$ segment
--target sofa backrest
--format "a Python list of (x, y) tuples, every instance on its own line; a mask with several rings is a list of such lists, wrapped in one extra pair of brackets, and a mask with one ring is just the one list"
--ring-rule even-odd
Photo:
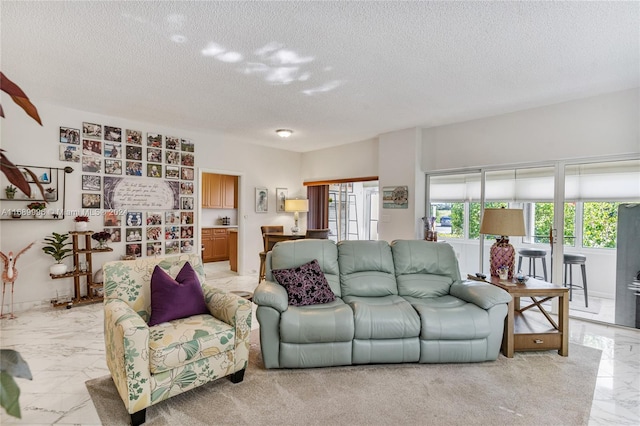
[(163, 269), (172, 277), (176, 277), (184, 265), (188, 261), (196, 272), (202, 285), (205, 281), (205, 273), (201, 258), (196, 254), (181, 254), (181, 255), (158, 257), (149, 257), (132, 260), (107, 262), (103, 265), (104, 287), (104, 295), (105, 301), (116, 298), (124, 301), (146, 321), (149, 320), (151, 311), (150, 284), (151, 276), (156, 265)]
[(267, 253), (266, 270), (266, 279), (270, 281), (274, 281), (271, 271), (275, 269), (287, 269), (299, 266), (314, 260), (317, 260), (334, 294), (340, 298), (341, 292), (339, 277), (338, 254), (336, 244), (330, 240), (309, 239), (291, 240), (290, 241), (278, 242), (271, 251)]
[(375, 297), (398, 294), (394, 271), (393, 258), (389, 244), (385, 241), (357, 241), (342, 241), (338, 243), (338, 247), (341, 291), (343, 296), (352, 296)]
[(391, 244), (399, 295), (422, 298), (429, 297), (436, 297), (449, 294), (449, 289), (452, 284), (460, 279), (459, 265), (453, 249), (449, 244), (432, 242), (421, 240), (395, 240)]

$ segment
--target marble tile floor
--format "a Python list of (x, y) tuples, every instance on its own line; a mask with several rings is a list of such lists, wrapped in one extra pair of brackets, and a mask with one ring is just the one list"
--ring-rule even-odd
[[(109, 374), (105, 361), (103, 335), (103, 317), (101, 303), (64, 309), (46, 307), (18, 313), (18, 318), (0, 320), (0, 347), (18, 350), (29, 364), (34, 380), (16, 379), (21, 391), (20, 403), (22, 410), (22, 420), (8, 416), (2, 409), (0, 425), (99, 425), (100, 421), (84, 384), (87, 380)], [(570, 322), (570, 342), (597, 348), (603, 350), (589, 425), (640, 425), (640, 331), (594, 323), (572, 318)], [(222, 264), (206, 264), (207, 281), (225, 289), (251, 291), (257, 286), (257, 276), (238, 276)], [(254, 315), (253, 327), (257, 328), (257, 322)]]

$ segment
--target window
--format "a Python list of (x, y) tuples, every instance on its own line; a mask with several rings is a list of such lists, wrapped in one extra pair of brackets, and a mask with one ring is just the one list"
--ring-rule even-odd
[(619, 202), (585, 202), (583, 207), (582, 246), (587, 248), (616, 248), (617, 236), (617, 215)]

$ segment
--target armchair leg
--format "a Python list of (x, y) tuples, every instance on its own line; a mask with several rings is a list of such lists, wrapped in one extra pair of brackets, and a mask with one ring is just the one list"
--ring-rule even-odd
[(242, 369), (228, 376), (230, 381), (235, 384), (242, 382), (244, 377), (245, 369)]
[(146, 422), (146, 408), (134, 413), (130, 414), (131, 420), (131, 425), (134, 426), (138, 426)]

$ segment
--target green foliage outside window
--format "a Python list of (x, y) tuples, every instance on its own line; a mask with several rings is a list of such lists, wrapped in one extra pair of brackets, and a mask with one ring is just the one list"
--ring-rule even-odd
[[(480, 203), (473, 203), (473, 202), (469, 204), (469, 239), (479, 239), (480, 233)], [(508, 207), (507, 202), (485, 202), (485, 208), (495, 208)]]
[[(549, 243), (549, 231), (552, 227), (553, 223), (553, 203), (535, 203), (534, 224), (534, 243)], [(575, 203), (564, 203), (564, 238), (563, 245), (575, 246)]]
[(617, 240), (617, 215), (619, 203), (615, 202), (585, 202), (583, 213), (583, 247), (598, 248), (615, 248)]

